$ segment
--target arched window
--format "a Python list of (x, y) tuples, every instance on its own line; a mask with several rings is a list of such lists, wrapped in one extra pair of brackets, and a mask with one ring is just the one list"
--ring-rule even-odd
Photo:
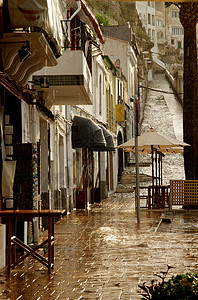
[(99, 115), (102, 115), (102, 78), (100, 74), (99, 81)]

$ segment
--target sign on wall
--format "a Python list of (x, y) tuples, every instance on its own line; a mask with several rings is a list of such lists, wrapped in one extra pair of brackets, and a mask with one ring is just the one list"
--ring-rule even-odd
[(116, 118), (116, 122), (123, 122), (125, 121), (124, 106), (125, 105), (115, 105), (115, 112)]

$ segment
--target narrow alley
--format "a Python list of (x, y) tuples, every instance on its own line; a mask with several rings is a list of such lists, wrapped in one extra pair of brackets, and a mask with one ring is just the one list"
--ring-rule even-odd
[[(11, 275), (7, 275), (4, 269), (0, 274), (0, 299), (4, 300), (55, 299), (69, 300), (86, 299), (121, 300), (140, 299), (138, 284), (144, 282), (150, 283), (151, 279), (155, 278), (154, 273), (159, 273), (166, 270), (166, 266), (170, 265), (174, 267), (169, 275), (188, 272), (197, 272), (198, 242), (198, 231), (194, 230), (185, 232), (185, 219), (182, 215), (178, 220), (173, 219), (172, 224), (180, 224), (179, 230), (161, 231), (158, 225), (163, 210), (141, 208), (141, 222), (137, 224), (134, 200), (134, 193), (114, 193), (112, 196), (98, 204), (93, 205), (90, 210), (76, 210), (65, 216), (55, 226), (55, 268), (51, 275), (47, 273), (47, 269), (32, 259), (28, 259), (12, 270)], [(181, 127), (173, 128), (173, 122), (177, 116), (168, 108), (173, 105), (161, 93), (157, 93), (150, 91), (147, 99), (145, 117), (142, 127), (144, 131), (152, 127), (167, 134), (174, 136)], [(180, 153), (176, 155), (167, 155), (164, 159), (164, 181), (168, 182), (172, 178), (184, 178), (183, 157)], [(160, 74), (153, 83), (152, 87), (165, 90), (169, 89), (169, 85)], [(143, 167), (140, 171), (150, 175), (151, 167)], [(196, 227), (196, 215), (193, 220)]]

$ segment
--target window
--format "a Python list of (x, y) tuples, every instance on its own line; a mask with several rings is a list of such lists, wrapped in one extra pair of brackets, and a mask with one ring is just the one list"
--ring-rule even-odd
[(152, 15), (152, 25), (155, 25), (155, 17), (156, 16)]
[(107, 117), (108, 129), (110, 129), (110, 131), (114, 131), (114, 112), (113, 99), (113, 95), (111, 93), (111, 89), (109, 84), (109, 87), (106, 92), (107, 98), (107, 105), (106, 109)]
[(160, 27), (162, 27), (162, 21), (157, 19), (156, 21), (156, 25)]
[(148, 24), (151, 24), (151, 16), (148, 12)]
[(171, 39), (171, 45), (174, 45), (174, 39)]
[(178, 49), (181, 49), (182, 46), (181, 41), (178, 41)]
[(162, 38), (163, 38), (163, 32), (159, 32), (158, 31), (157, 36), (159, 39)]
[(148, 32), (148, 34), (151, 38), (151, 29), (149, 27)]
[(179, 28), (173, 27), (172, 30), (172, 35), (183, 35), (183, 28)]
[(121, 81), (120, 83), (120, 94), (122, 100), (123, 98), (123, 85)]
[(152, 30), (152, 38), (155, 39), (155, 30)]
[(179, 11), (173, 10), (172, 13), (172, 18), (179, 18)]
[(99, 81), (99, 115), (102, 115), (102, 79), (100, 74)]
[(119, 104), (120, 88), (120, 83), (118, 78), (117, 87), (117, 96), (118, 96), (117, 100), (117, 104)]
[(148, 1), (148, 6), (153, 7), (155, 7), (155, 3), (152, 1)]

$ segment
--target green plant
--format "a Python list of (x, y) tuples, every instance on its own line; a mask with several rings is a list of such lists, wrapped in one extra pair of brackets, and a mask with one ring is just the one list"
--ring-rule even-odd
[(167, 275), (169, 271), (169, 270), (174, 267), (168, 266), (167, 267), (167, 271), (163, 272), (160, 273), (163, 275), (153, 274), (160, 278), (160, 282), (153, 280), (152, 279), (151, 284), (152, 285), (148, 286), (144, 282), (141, 286), (140, 284), (139, 286), (143, 292), (141, 292), (142, 300), (150, 299), (153, 300), (194, 300), (198, 299), (198, 274), (195, 274), (189, 273), (173, 276), (170, 279), (166, 280)]
[(98, 20), (99, 25), (109, 26), (109, 19), (105, 16), (98, 14), (96, 16), (97, 22)]

